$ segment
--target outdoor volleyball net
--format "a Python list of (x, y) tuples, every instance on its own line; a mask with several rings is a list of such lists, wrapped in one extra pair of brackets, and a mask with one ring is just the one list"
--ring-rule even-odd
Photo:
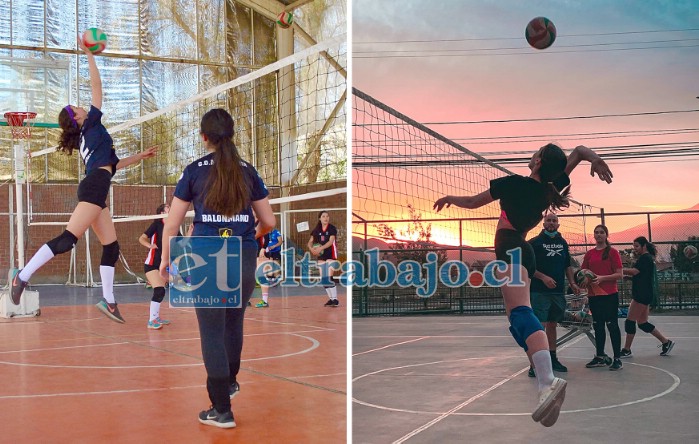
[[(160, 217), (154, 213), (159, 204), (170, 202), (178, 179), (186, 165), (207, 154), (199, 133), (202, 115), (213, 108), (225, 108), (233, 117), (235, 124), (234, 141), (242, 157), (256, 168), (269, 190), (278, 225), (285, 240), (284, 249), (292, 245), (304, 250), (311, 232), (320, 210), (330, 210), (333, 221), (343, 234), (338, 237), (339, 250), (345, 252), (346, 190), (347, 148), (346, 144), (347, 46), (344, 35), (312, 45), (257, 70), (238, 70), (238, 76), (233, 80), (220, 83), (221, 73), (169, 73), (163, 80), (165, 85), (179, 76), (208, 76), (209, 89), (181, 100), (175, 100), (169, 105), (116, 125), (106, 125), (120, 159), (157, 146), (157, 156), (115, 173), (107, 203), (115, 224), (122, 254), (121, 267), (117, 267), (116, 283), (139, 282), (143, 276), (143, 262), (148, 251), (138, 243), (138, 239), (152, 221)], [(24, 194), (26, 216), (22, 225), (14, 227), (8, 235), (13, 245), (24, 252), (27, 259), (45, 242), (62, 232), (76, 204), (76, 189), (84, 169), (78, 153), (68, 156), (56, 151), (60, 131), (54, 127), (36, 128), (28, 141), (25, 160), (27, 183), (19, 192), (10, 187), (10, 178), (5, 178), (9, 195)], [(65, 270), (70, 270), (67, 283), (81, 285), (93, 285), (93, 271), (98, 269), (101, 247), (98, 240), (89, 231), (70, 254), (58, 257), (37, 273), (55, 274), (62, 270), (62, 278), (51, 278), (58, 283), (66, 283)], [(190, 210), (182, 229), (184, 234), (193, 214)], [(108, 98), (104, 108), (108, 112)]]
[[(460, 258), (469, 263), (494, 258), (493, 242), (500, 211), (498, 201), (477, 209), (469, 210), (453, 206), (436, 213), (433, 209), (434, 201), (446, 195), (476, 195), (490, 188), (490, 180), (512, 174), (509, 170), (453, 141), (359, 90), (353, 89), (352, 123), (353, 127), (352, 221), (353, 251), (364, 250), (374, 247), (386, 250), (385, 255), (390, 257), (394, 252), (408, 248), (420, 250), (451, 250), (450, 259)], [(589, 230), (587, 216), (593, 211), (590, 206), (573, 201), (568, 209), (559, 213), (562, 232), (572, 247), (573, 254), (584, 252)], [(533, 229), (529, 236), (537, 235), (538, 229)]]

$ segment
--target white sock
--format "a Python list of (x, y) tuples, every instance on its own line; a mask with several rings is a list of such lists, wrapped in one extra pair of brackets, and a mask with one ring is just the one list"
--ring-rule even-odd
[(108, 266), (104, 266), (100, 265), (100, 273), (102, 284), (102, 290), (104, 299), (109, 303), (115, 303), (115, 300), (113, 292), (113, 287), (115, 268)]
[(262, 293), (262, 299), (266, 304), (268, 301), (268, 294), (266, 293)]
[(540, 350), (532, 355), (532, 360), (534, 364), (536, 376), (540, 391), (545, 388), (549, 387), (553, 384), (554, 376), (552, 366), (551, 356), (549, 350)]
[(159, 313), (160, 305), (162, 305), (158, 302), (152, 301), (150, 303), (150, 316), (149, 320), (152, 321), (159, 317)]
[(328, 296), (331, 300), (336, 300), (337, 298), (337, 288), (335, 287), (331, 287), (325, 289)]
[(24, 282), (28, 282), (33, 274), (40, 268), (55, 256), (47, 244), (44, 244), (35, 254), (30, 260), (19, 274), (19, 278)]

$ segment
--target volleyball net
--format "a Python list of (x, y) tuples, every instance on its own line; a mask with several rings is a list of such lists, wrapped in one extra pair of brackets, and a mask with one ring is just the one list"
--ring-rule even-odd
[[(500, 210), (498, 201), (474, 210), (452, 207), (435, 214), (433, 207), (435, 201), (445, 195), (476, 195), (490, 188), (490, 180), (514, 173), (509, 170), (447, 138), (359, 90), (353, 88), (352, 109), (353, 138), (352, 143), (352, 214), (353, 251), (377, 247), (390, 253), (407, 248), (429, 250), (461, 250), (460, 257), (470, 263), (494, 258), (493, 242)], [(559, 213), (562, 233), (572, 246), (573, 254), (584, 252), (588, 234), (588, 216), (592, 211), (590, 206), (573, 201), (569, 208)], [(529, 236), (539, 233), (535, 228)]]
[[(182, 77), (204, 78), (203, 84), (211, 85), (210, 89), (179, 101), (172, 97), (174, 103), (117, 125), (107, 126), (119, 158), (124, 158), (156, 146), (157, 156), (116, 172), (107, 202), (112, 214), (122, 252), (123, 271), (117, 267), (117, 283), (137, 282), (143, 275), (142, 264), (147, 250), (138, 243), (138, 238), (153, 220), (159, 218), (155, 211), (159, 204), (170, 202), (177, 181), (186, 166), (206, 153), (200, 134), (201, 116), (212, 108), (224, 108), (231, 114), (235, 123), (234, 141), (243, 159), (253, 164), (268, 187), (279, 225), (288, 231), (282, 235), (305, 248), (304, 232), (296, 229), (298, 217), (308, 219), (311, 228), (315, 225), (318, 211), (335, 207), (335, 224), (346, 225), (344, 213), (340, 217), (339, 208), (345, 208), (347, 152), (346, 141), (346, 87), (347, 46), (344, 35), (314, 45), (257, 70), (238, 69), (238, 77), (225, 82), (227, 74), (196, 67), (184, 67), (201, 71), (195, 73), (177, 72), (163, 73), (163, 86)], [(35, 129), (30, 141), (27, 162), (26, 215), (24, 227), (15, 227), (8, 235), (13, 245), (17, 243), (17, 230), (25, 231), (23, 250), (27, 259), (46, 241), (62, 232), (76, 204), (76, 189), (84, 167), (76, 152), (69, 156), (56, 152), (60, 131), (55, 128)], [(88, 232), (68, 258), (58, 257), (36, 274), (40, 278), (43, 271), (47, 281), (61, 282), (56, 276), (57, 270), (70, 270), (69, 284), (92, 285), (92, 269), (102, 253), (99, 242)], [(14, 189), (7, 187), (10, 200)], [(194, 216), (190, 210), (187, 222)]]

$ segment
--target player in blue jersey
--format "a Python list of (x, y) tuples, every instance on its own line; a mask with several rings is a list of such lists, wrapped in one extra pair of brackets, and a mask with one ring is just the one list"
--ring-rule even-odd
[[(226, 237), (239, 237), (241, 242), (240, 270), (229, 269), (229, 273), (239, 273), (242, 303), (241, 308), (196, 306), (195, 310), (199, 326), (203, 358), (207, 374), (207, 388), (211, 404), (210, 409), (201, 412), (198, 419), (201, 423), (222, 428), (236, 427), (229, 400), (239, 392), (237, 377), (240, 367), (243, 338), (243, 320), (246, 307), (255, 286), (255, 272), (258, 247), (256, 240), (271, 230), (276, 222), (269, 202), (267, 189), (253, 166), (242, 160), (233, 141), (234, 123), (229, 113), (222, 109), (209, 110), (202, 118), (200, 133), (209, 154), (195, 161), (186, 167), (176, 187), (169, 215), (165, 222), (163, 238), (168, 239), (176, 234), (191, 203), (195, 211), (193, 236)], [(164, 241), (161, 256), (160, 272), (164, 279), (168, 277), (167, 269), (170, 259), (170, 245)], [(216, 276), (206, 275), (207, 279), (216, 280)], [(255, 226), (255, 215), (260, 222)]]
[(101, 122), (102, 86), (100, 75), (92, 54), (78, 36), (78, 45), (85, 54), (88, 62), (92, 94), (92, 103), (89, 111), (69, 104), (59, 113), (58, 120), (62, 130), (58, 149), (68, 155), (78, 149), (85, 165), (86, 175), (77, 187), (78, 203), (72, 214), (64, 232), (41, 247), (30, 260), (23, 269), (17, 272), (12, 281), (11, 295), (13, 303), (19, 304), (22, 293), (32, 275), (42, 266), (56, 255), (70, 251), (87, 229), (91, 227), (97, 235), (103, 249), (100, 264), (103, 298), (97, 305), (98, 309), (111, 319), (120, 323), (125, 322), (116, 304), (113, 292), (114, 268), (119, 256), (119, 246), (114, 225), (106, 201), (112, 178), (117, 169), (123, 168), (155, 155), (155, 147), (121, 160), (116, 155), (111, 137)]
[[(280, 232), (276, 228), (261, 238), (261, 247), (258, 256), (258, 269), (266, 263), (273, 261), (279, 265), (281, 262), (281, 246), (283, 242), (283, 238)], [(261, 300), (254, 306), (258, 308), (265, 308), (269, 307), (268, 299), (269, 295), (269, 287), (274, 286), (279, 283), (280, 277), (280, 272), (273, 273), (269, 271), (265, 276), (265, 282), (260, 282), (261, 294)]]

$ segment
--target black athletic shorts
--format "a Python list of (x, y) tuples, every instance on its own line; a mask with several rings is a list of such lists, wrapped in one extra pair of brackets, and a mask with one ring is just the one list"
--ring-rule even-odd
[(107, 207), (106, 200), (110, 189), (112, 174), (108, 171), (101, 168), (97, 168), (86, 176), (79, 184), (77, 193), (79, 202), (87, 202), (98, 206), (103, 209)]
[(522, 265), (527, 271), (529, 278), (532, 279), (536, 270), (536, 258), (532, 247), (525, 239), (523, 234), (513, 230), (505, 229), (501, 229), (496, 232), (495, 239), (495, 248), (496, 258), (510, 264), (512, 259), (506, 252), (516, 248), (520, 248), (522, 252)]
[(281, 262), (281, 253), (280, 251), (278, 252), (265, 252), (264, 255), (266, 258)]
[(160, 265), (160, 260), (156, 260), (158, 261), (154, 261), (154, 265), (144, 264), (144, 273), (146, 273), (146, 274), (151, 271), (159, 271)]

